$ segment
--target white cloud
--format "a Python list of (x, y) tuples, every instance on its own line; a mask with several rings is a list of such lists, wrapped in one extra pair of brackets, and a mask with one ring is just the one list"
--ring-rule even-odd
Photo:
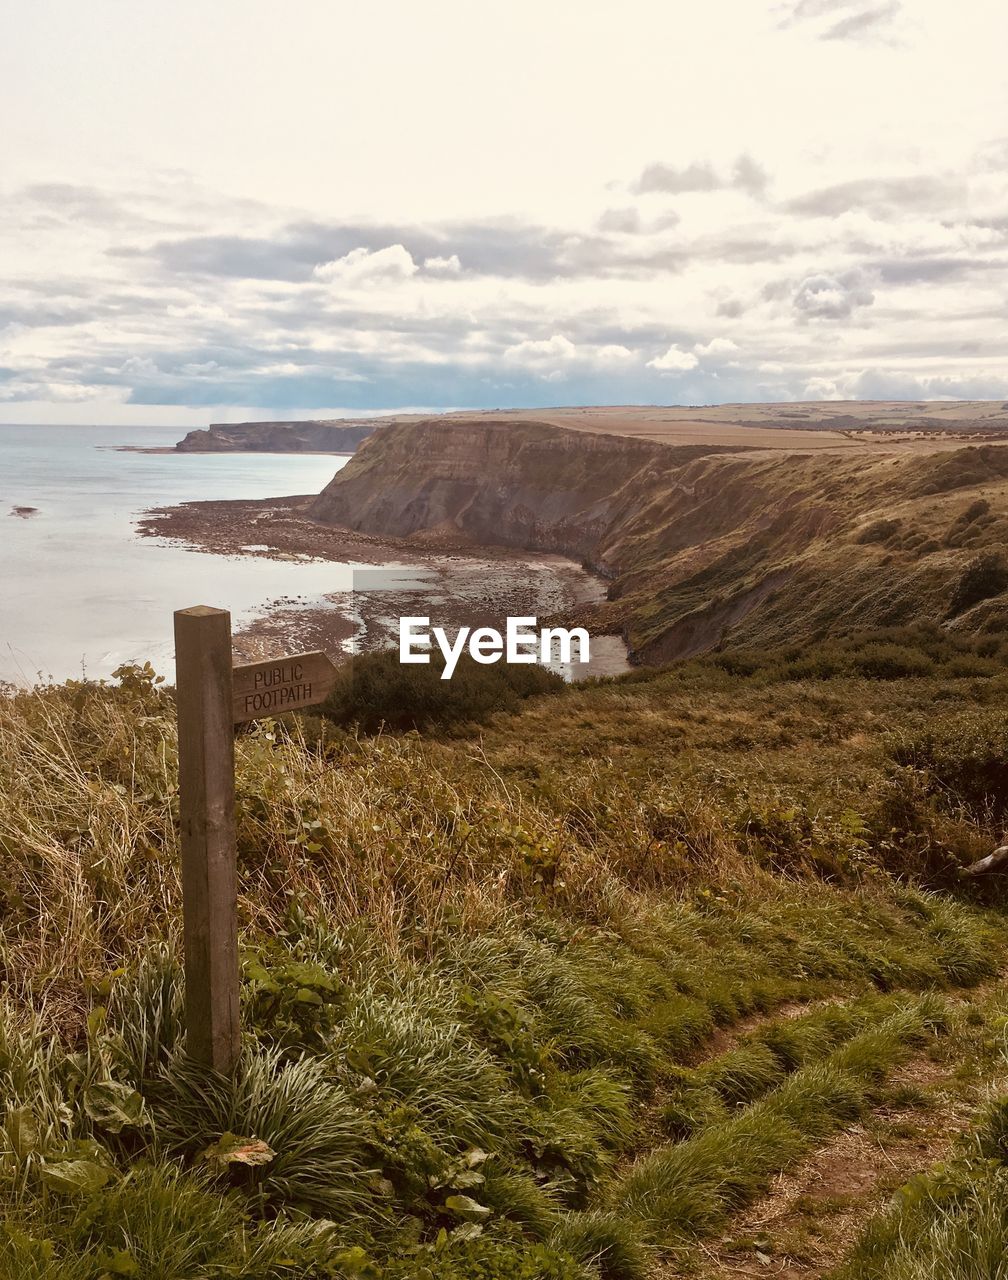
[(380, 250), (370, 251), (363, 247), (356, 248), (343, 257), (315, 266), (313, 274), (316, 279), (325, 282), (353, 285), (364, 285), (376, 282), (405, 280), (415, 275), (418, 269), (409, 251), (401, 244), (394, 244)]
[(626, 365), (634, 362), (637, 358), (633, 352), (625, 346), (620, 344), (607, 344), (596, 348), (591, 351), (590, 358), (599, 363), (610, 365)]
[(845, 398), (845, 392), (838, 387), (836, 382), (828, 378), (816, 377), (809, 380), (805, 385), (802, 395), (803, 399), (813, 401), (824, 401), (841, 400)]
[(449, 256), (434, 256), (425, 258), (423, 262), (424, 270), (429, 273), (444, 275), (458, 275), (461, 271), (461, 261), (456, 253)]
[(662, 372), (683, 372), (696, 368), (699, 363), (698, 356), (673, 344), (664, 354), (647, 362), (647, 367), (656, 369)]
[(526, 340), (506, 348), (503, 354), (505, 359), (513, 362), (532, 366), (557, 363), (557, 361), (568, 362), (574, 360), (578, 353), (575, 344), (561, 334), (555, 334), (547, 340)]
[(555, 334), (547, 339), (522, 341), (505, 349), (502, 356), (507, 362), (523, 366), (540, 375), (555, 380), (576, 369), (582, 371), (595, 367), (611, 370), (627, 369), (637, 361), (637, 355), (623, 344), (575, 344), (563, 334)]
[(700, 357), (731, 354), (739, 349), (737, 344), (732, 339), (723, 337), (715, 337), (706, 344), (696, 343), (693, 349)]

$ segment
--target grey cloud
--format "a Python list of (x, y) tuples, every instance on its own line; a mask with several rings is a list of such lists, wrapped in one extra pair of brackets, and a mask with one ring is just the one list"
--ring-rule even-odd
[(823, 33), (822, 38), (826, 40), (855, 38), (875, 28), (887, 23), (899, 13), (902, 6), (894, 1), (874, 9), (867, 9), (851, 15), (840, 21)]
[(58, 211), (76, 217), (83, 218), (92, 223), (119, 223), (125, 216), (122, 202), (96, 188), (82, 185), (55, 182), (34, 184), (24, 188), (18, 193), (18, 197), (29, 204), (40, 206), (48, 212)]
[(999, 358), (1003, 353), (1003, 344), (996, 339), (964, 339), (941, 333), (932, 338), (889, 340), (876, 341), (859, 345), (859, 354), (862, 359), (883, 360), (920, 358), (944, 361), (955, 358)]
[(872, 305), (875, 296), (855, 271), (837, 276), (822, 273), (808, 276), (799, 286), (793, 298), (793, 306), (805, 319), (845, 319), (850, 317), (857, 308)]
[(633, 190), (640, 194), (656, 193), (677, 194), (733, 189), (743, 190), (754, 196), (762, 195), (770, 179), (765, 171), (749, 154), (743, 153), (736, 160), (730, 174), (726, 176), (720, 173), (708, 162), (694, 162), (682, 168), (659, 162), (646, 166), (633, 185)]
[(874, 35), (890, 26), (903, 10), (902, 0), (886, 0), (882, 3), (865, 4), (856, 0), (799, 0), (786, 6), (786, 11), (779, 25), (784, 28), (825, 19), (837, 19), (817, 32), (819, 38), (830, 40), (857, 39), (866, 35)]
[(781, 22), (781, 26), (788, 26), (801, 21), (816, 18), (826, 14), (830, 14), (849, 6), (850, 0), (797, 0), (797, 3), (792, 3), (786, 7), (788, 11)]
[(924, 174), (886, 179), (858, 179), (818, 189), (785, 202), (782, 207), (789, 213), (817, 217), (836, 216), (853, 209), (865, 210), (874, 216), (885, 216), (895, 211), (930, 212), (946, 209), (964, 200), (964, 189), (960, 182)]
[(697, 247), (696, 255), (707, 259), (740, 265), (779, 262), (808, 251), (808, 247), (792, 241), (775, 241), (758, 237), (742, 238), (729, 237), (724, 239), (707, 241)]
[(432, 228), (395, 224), (298, 223), (282, 228), (275, 237), (248, 237), (225, 235), (194, 236), (160, 241), (150, 247), (121, 246), (109, 251), (119, 257), (153, 256), (170, 275), (189, 277), (225, 277), (305, 283), (312, 280), (315, 266), (343, 257), (359, 247), (372, 252), (400, 243), (418, 264), (431, 257), (459, 256), (462, 274), (539, 280), (613, 274), (638, 270), (678, 270), (683, 256), (666, 249), (628, 252), (606, 235), (589, 235), (508, 219), (469, 223), (451, 223)]
[(749, 192), (754, 195), (762, 195), (769, 183), (769, 176), (766, 170), (748, 154), (744, 153), (737, 158), (733, 169), (731, 185)]
[(661, 163), (654, 163), (644, 169), (634, 185), (634, 189), (640, 193), (660, 192), (674, 194), (693, 192), (712, 191), (721, 188), (724, 184), (718, 175), (710, 165), (705, 163), (695, 163), (683, 168), (677, 168)]
[(597, 226), (601, 231), (633, 234), (641, 231), (641, 222), (639, 212), (634, 208), (630, 208), (606, 210), (598, 219)]
[(906, 257), (875, 263), (875, 269), (884, 282), (896, 284), (933, 283), (968, 277), (980, 272), (1005, 271), (1008, 267), (1008, 261), (994, 259), (964, 258), (932, 256)]
[(33, 328), (60, 327), (86, 323), (94, 319), (97, 314), (108, 314), (111, 309), (98, 303), (88, 305), (32, 304), (8, 303), (0, 302), (0, 330), (15, 325)]
[(716, 311), (717, 315), (729, 318), (738, 318), (744, 313), (745, 309), (744, 304), (738, 298), (730, 298), (719, 301)]
[[(1002, 236), (1008, 235), (1008, 213), (996, 216), (969, 218), (968, 226), (994, 231)], [(1006, 160), (1006, 168), (1008, 168), (1008, 160)]]

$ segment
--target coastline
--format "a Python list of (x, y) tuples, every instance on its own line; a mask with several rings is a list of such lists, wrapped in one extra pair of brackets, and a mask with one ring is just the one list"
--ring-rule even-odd
[(303, 513), (316, 494), (267, 499), (202, 501), (149, 509), (137, 520), (138, 535), (182, 545), (196, 552), (287, 561), (324, 560), (355, 566), (354, 590), (338, 590), (315, 597), (281, 597), (268, 603), (259, 616), (234, 633), (235, 656), (242, 661), (255, 661), (289, 652), (322, 649), (336, 661), (346, 661), (353, 653), (392, 647), (398, 643), (398, 619), (403, 616), (429, 616), (435, 626), (458, 627), (500, 626), (507, 616), (534, 616), (544, 625), (585, 625), (592, 635), (593, 657), (587, 668), (564, 669), (568, 678), (619, 674), (631, 669), (615, 618), (607, 605), (604, 581), (574, 561), (555, 554), (517, 552), (510, 548), (478, 545), (460, 535), (443, 532), (408, 539), (379, 537), (312, 521)]
[(336, 450), (280, 448), (239, 448), (217, 449), (179, 449), (177, 445), (155, 446), (127, 445), (95, 446), (109, 451), (155, 455), (189, 456), (194, 455), (211, 456), (249, 455), (298, 456), (349, 457), (353, 455), (345, 449)]

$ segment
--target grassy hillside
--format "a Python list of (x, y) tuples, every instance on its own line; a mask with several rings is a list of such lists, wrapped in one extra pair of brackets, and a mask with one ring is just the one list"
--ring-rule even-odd
[[(1000, 838), (1008, 766), (1007, 673), (999, 647), (933, 630), (872, 634), (801, 649), (715, 655), (674, 668), (503, 704), (481, 695), (436, 734), (362, 733), (369, 695), (335, 701), (331, 717), (262, 725), (240, 738), (237, 751), (245, 1051), (235, 1080), (215, 1079), (186, 1062), (181, 1024), (172, 696), (135, 668), (114, 688), (75, 682), (0, 700), (0, 908), (2, 923), (0, 1277), (45, 1277), (543, 1277), (628, 1280), (787, 1262), (789, 1275), (883, 1275), (903, 1229), (871, 1217), (877, 1197), (919, 1172), (894, 1213), (912, 1214), (915, 1267), (931, 1248), (944, 1269), (892, 1273), (972, 1277), (968, 1251), (953, 1268), (939, 1250), (963, 1225), (927, 1171), (963, 1128), (983, 1131), (983, 1188), (973, 1188), (996, 1238), (1002, 1146), (982, 1109), (1003, 1071), (1002, 916), (996, 892), (965, 887), (956, 870)], [(827, 1173), (866, 1134), (864, 1185), (837, 1189)], [(765, 1207), (803, 1176), (833, 1190), (822, 1202), (796, 1194), (777, 1226)]]
[(1004, 593), (1008, 580), (1008, 448), (985, 445), (931, 455), (826, 458), (810, 455), (785, 459), (707, 459), (691, 464), (680, 477), (684, 493), (659, 494), (651, 504), (631, 513), (602, 555), (621, 567), (612, 591), (633, 647), (644, 661), (659, 662), (726, 644), (734, 647), (814, 640), (852, 627), (897, 626), (923, 621), (949, 621), (958, 629), (999, 634), (1008, 623)]

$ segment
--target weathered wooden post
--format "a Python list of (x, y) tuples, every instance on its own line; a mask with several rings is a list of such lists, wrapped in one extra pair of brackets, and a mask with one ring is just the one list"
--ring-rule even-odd
[(225, 610), (199, 605), (174, 613), (185, 972), (185, 1013), (188, 1055), (224, 1075), (233, 1072), (240, 1052), (234, 725), (319, 703), (331, 693), (337, 670), (325, 653), (319, 651), (233, 667), (230, 613)]
[(234, 732), (231, 624), (229, 611), (198, 605), (174, 613), (177, 700), (187, 1046), (189, 1056), (220, 1073), (231, 1074), (240, 1053), (236, 838), (234, 808)]

